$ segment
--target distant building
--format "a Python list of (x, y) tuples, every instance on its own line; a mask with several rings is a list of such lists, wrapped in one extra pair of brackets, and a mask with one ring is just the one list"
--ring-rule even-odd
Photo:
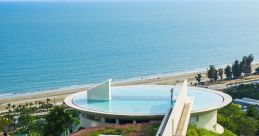
[(259, 100), (247, 98), (243, 97), (245, 98), (239, 99), (235, 99), (233, 102), (233, 103), (238, 104), (242, 106), (248, 106), (255, 105), (259, 106)]

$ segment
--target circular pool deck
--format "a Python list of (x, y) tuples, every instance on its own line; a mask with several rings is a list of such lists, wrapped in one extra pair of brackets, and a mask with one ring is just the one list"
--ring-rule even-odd
[[(90, 113), (94, 113), (98, 114), (120, 116), (160, 116), (166, 114), (170, 107), (174, 105), (171, 101), (170, 97), (171, 93), (170, 92), (171, 88), (174, 88), (175, 92), (174, 94), (177, 98), (180, 90), (180, 86), (162, 85), (132, 85), (130, 86), (121, 86), (111, 87), (111, 93), (112, 99), (109, 101), (91, 100), (87, 100), (87, 91), (76, 93), (69, 96), (65, 99), (65, 103), (69, 106), (76, 109)], [(195, 98), (192, 110), (192, 113), (198, 113), (205, 112), (217, 109), (225, 106), (231, 102), (232, 98), (228, 95), (219, 91), (214, 91), (214, 90), (196, 87), (188, 87), (188, 96)]]

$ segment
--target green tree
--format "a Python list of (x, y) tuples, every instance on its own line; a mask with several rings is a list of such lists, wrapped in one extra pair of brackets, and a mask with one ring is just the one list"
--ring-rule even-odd
[(247, 65), (246, 67), (247, 63), (247, 56), (243, 56), (242, 61), (240, 61), (240, 66), (239, 64), (241, 72), (244, 73), (245, 73), (246, 69)]
[(235, 133), (237, 132), (238, 127), (239, 123), (238, 123), (240, 119), (245, 117), (245, 114), (238, 105), (234, 104), (230, 104), (224, 108), (219, 110), (218, 119), (219, 124), (221, 124), (225, 128)]
[(211, 82), (212, 81), (216, 81), (218, 78), (218, 73), (214, 65), (210, 65), (208, 71), (207, 70), (207, 75)]
[(220, 136), (237, 136), (237, 135), (230, 131), (231, 130), (224, 129), (224, 133)]
[(256, 74), (259, 74), (259, 68), (258, 66), (255, 70)]
[(239, 122), (237, 122), (241, 125), (238, 125), (238, 129), (237, 134), (247, 136), (256, 136), (256, 132), (257, 132), (259, 126), (258, 125), (258, 121), (253, 118), (249, 117), (245, 118), (240, 118)]
[(234, 79), (236, 79), (240, 77), (241, 75), (241, 73), (240, 64), (238, 60), (237, 60), (233, 63), (232, 67), (232, 71)]
[(198, 129), (199, 128), (194, 127), (196, 126), (190, 125), (189, 124), (186, 134), (186, 136), (199, 136)]
[(223, 78), (223, 69), (221, 68), (217, 70), (219, 71), (218, 72), (220, 79), (221, 81)]
[(254, 58), (252, 54), (251, 54), (247, 56), (245, 56), (243, 57), (241, 62), (240, 63), (240, 68), (241, 72), (245, 74), (246, 75), (250, 74), (252, 70), (251, 67), (252, 61), (253, 63)]
[(254, 99), (259, 99), (259, 95), (258, 91), (259, 89), (259, 85), (247, 84), (240, 84), (239, 86), (230, 88), (224, 89), (224, 92), (230, 95), (231, 95), (231, 96), (233, 99), (246, 97)]
[(259, 106), (255, 105), (251, 105), (253, 106), (248, 106), (247, 108), (247, 112), (246, 112), (248, 116), (255, 118), (255, 119), (259, 120)]
[(52, 100), (48, 98), (46, 100), (47, 105), (48, 104), (50, 104), (48, 103)]
[(15, 104), (14, 104), (11, 106), (14, 113), (16, 106)]
[(195, 75), (195, 78), (198, 83), (199, 84), (200, 84), (202, 77), (202, 76), (199, 72), (199, 75), (198, 73), (196, 77)]
[(230, 104), (222, 109), (218, 110), (218, 123), (225, 127), (224, 128), (229, 130), (235, 133), (235, 134), (249, 136), (254, 136), (257, 134), (258, 128), (258, 120), (257, 120), (254, 118), (247, 116), (247, 114), (241, 110), (241, 109), (238, 105), (234, 104)]
[(9, 112), (11, 107), (11, 103), (8, 103), (6, 107), (6, 112)]
[(55, 106), (46, 117), (46, 121), (47, 123), (44, 127), (44, 135), (51, 136), (58, 136), (60, 135), (72, 125), (73, 121), (72, 117), (68, 114), (65, 112), (65, 108), (62, 105), (61, 107)]
[(254, 59), (253, 55), (251, 53), (248, 57), (247, 55), (247, 62), (246, 60), (247, 65), (246, 63), (246, 68), (244, 72), (246, 74), (250, 74), (252, 70), (252, 66), (251, 65)]
[(231, 66), (227, 65), (229, 66), (226, 66), (225, 70), (225, 74), (228, 80), (232, 79), (232, 73)]
[(7, 118), (3, 117), (5, 116), (0, 116), (0, 132), (4, 131), (4, 129), (10, 126), (12, 122), (12, 121)]
[(29, 113), (24, 113), (22, 112), (19, 117), (18, 119), (18, 123), (17, 126), (19, 126), (23, 133), (29, 133), (31, 129), (32, 127), (33, 129), (33, 126), (34, 116), (33, 116)]

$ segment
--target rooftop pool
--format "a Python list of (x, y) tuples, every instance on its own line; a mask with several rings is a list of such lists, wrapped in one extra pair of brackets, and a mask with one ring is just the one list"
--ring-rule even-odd
[[(87, 93), (86, 91), (75, 94), (71, 99), (73, 105), (79, 109), (90, 112), (95, 112), (108, 114), (143, 115), (164, 115), (174, 103), (171, 102), (171, 95), (170, 90), (174, 87), (174, 97), (178, 95), (180, 90), (180, 86), (162, 85), (135, 85), (131, 86), (121, 86), (111, 87), (111, 93), (112, 99), (109, 101), (87, 100)], [(188, 96), (194, 97), (194, 102), (192, 112), (204, 110), (211, 109), (220, 105), (224, 102), (224, 97), (215, 91), (209, 89), (194, 87), (188, 87)]]

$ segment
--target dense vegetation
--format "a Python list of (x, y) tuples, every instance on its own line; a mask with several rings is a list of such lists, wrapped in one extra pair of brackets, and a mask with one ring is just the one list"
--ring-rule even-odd
[(37, 135), (56, 136), (61, 134), (65, 131), (70, 130), (77, 124), (79, 123), (79, 112), (75, 110), (69, 109), (63, 106), (54, 106), (54, 105), (50, 103), (50, 99), (45, 100), (47, 101), (37, 101), (34, 103), (26, 103), (23, 105), (16, 105), (8, 104), (6, 108), (6, 112), (1, 114), (0, 117), (0, 132), (5, 132), (5, 136), (8, 132), (8, 134), (13, 135)]
[(230, 95), (230, 97), (231, 95), (233, 99), (246, 97), (254, 99), (259, 99), (259, 85), (257, 84), (258, 85), (248, 84), (241, 84), (235, 87), (232, 87), (224, 90), (224, 92)]
[(199, 129), (192, 125), (189, 125), (187, 130), (187, 134), (185, 135), (190, 136), (236, 136), (235, 134), (230, 131), (225, 129), (223, 134), (219, 135), (221, 134), (217, 134), (213, 132), (209, 131), (205, 129)]
[[(253, 55), (251, 54), (247, 56), (244, 56), (242, 59), (242, 61), (236, 60), (234, 62), (232, 65), (233, 66), (227, 65), (224, 69), (222, 68), (217, 69), (214, 65), (210, 65), (208, 70), (207, 71), (207, 76), (210, 82), (213, 82), (218, 80), (218, 79), (222, 80), (224, 79), (228, 80), (240, 78), (240, 77), (250, 75), (252, 71), (252, 67), (251, 65), (254, 59)], [(195, 78), (198, 83), (198, 85), (201, 85), (202, 81), (201, 83), (202, 78), (201, 74), (197, 74), (197, 75)], [(256, 70), (255, 68), (255, 73), (259, 73), (259, 68), (257, 68)], [(225, 77), (227, 78), (224, 78)]]
[(229, 130), (238, 135), (252, 136), (256, 136), (259, 135), (259, 122), (258, 118), (259, 114), (259, 107), (255, 107), (255, 106), (248, 107), (248, 111), (247, 112), (243, 112), (239, 106), (234, 104), (231, 104), (220, 110), (218, 112), (218, 123), (222, 125), (224, 128)]

